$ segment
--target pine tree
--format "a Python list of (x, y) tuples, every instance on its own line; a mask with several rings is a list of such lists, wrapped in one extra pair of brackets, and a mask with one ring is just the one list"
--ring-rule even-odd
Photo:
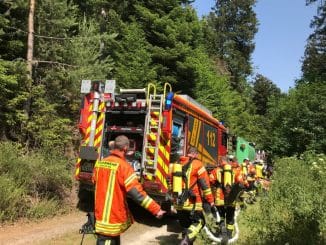
[(156, 70), (158, 82), (162, 84), (169, 81), (173, 86), (174, 90), (193, 95), (193, 90), (195, 86), (195, 71), (192, 65), (186, 62), (187, 58), (191, 56), (194, 49), (198, 47), (201, 36), (201, 27), (195, 12), (192, 8), (185, 3), (182, 6), (179, 1), (168, 0), (164, 1), (149, 1), (145, 4), (135, 6), (136, 10), (135, 18), (141, 25), (144, 31), (147, 40), (151, 46), (150, 51), (152, 55), (152, 62)]
[(206, 23), (205, 34), (208, 41), (207, 48), (211, 55), (215, 55), (226, 62), (231, 75), (231, 86), (239, 92), (243, 92), (245, 90), (246, 84), (245, 86), (247, 76), (251, 74), (252, 70), (251, 61), (251, 55), (254, 50), (254, 36), (257, 31), (257, 21), (255, 12), (252, 10), (257, 0), (244, 0), (234, 1), (222, 0), (215, 3), (214, 13), (211, 13), (207, 18)]
[(268, 107), (268, 101), (273, 97), (278, 97), (282, 94), (280, 90), (272, 81), (260, 74), (257, 74), (254, 80), (253, 85), (253, 92), (252, 99), (256, 107), (256, 113), (260, 115), (265, 115), (267, 111)]
[[(326, 2), (321, 0), (321, 4), (318, 8), (318, 15), (314, 17), (314, 18), (310, 26), (314, 28), (314, 32), (310, 36), (307, 43), (303, 60), (302, 68), (303, 76), (303, 81), (311, 83), (313, 82), (326, 81), (326, 30)], [(316, 2), (311, 0), (307, 2), (309, 3)]]

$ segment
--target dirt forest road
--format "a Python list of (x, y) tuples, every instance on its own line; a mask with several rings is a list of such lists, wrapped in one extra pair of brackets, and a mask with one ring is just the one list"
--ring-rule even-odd
[[(37, 222), (19, 222), (12, 225), (7, 225), (0, 227), (0, 245), (37, 244), (80, 244), (82, 236), (78, 232), (82, 224), (85, 223), (86, 219), (85, 213), (79, 212), (73, 212), (73, 213)], [(177, 244), (180, 240), (180, 235), (181, 229), (175, 219), (170, 217), (166, 217), (161, 220), (154, 219), (154, 217), (140, 211), (139, 215), (137, 214), (136, 221), (129, 230), (122, 235), (121, 240), (122, 244), (125, 245), (129, 244), (136, 245), (170, 244)], [(95, 244), (95, 238), (91, 235), (86, 235), (84, 241), (83, 245)]]

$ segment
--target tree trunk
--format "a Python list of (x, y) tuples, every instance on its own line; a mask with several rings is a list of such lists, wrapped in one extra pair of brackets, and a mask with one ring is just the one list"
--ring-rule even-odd
[(29, 134), (27, 129), (26, 131), (26, 127), (28, 124), (30, 116), (32, 99), (33, 69), (33, 61), (34, 39), (34, 16), (35, 6), (36, 0), (30, 0), (29, 10), (28, 25), (28, 30), (27, 51), (27, 71), (28, 71), (26, 83), (26, 90), (28, 94), (28, 96), (24, 104), (24, 112), (26, 116), (26, 120), (22, 122), (22, 135), (24, 135), (23, 140), (25, 144), (25, 147), (28, 148), (30, 143), (30, 139)]
[(37, 0), (30, 0), (30, 5), (28, 23), (28, 32), (27, 51), (27, 69), (29, 74), (28, 75), (28, 79), (32, 79), (32, 74), (33, 58), (33, 54), (34, 36), (34, 19), (35, 1)]

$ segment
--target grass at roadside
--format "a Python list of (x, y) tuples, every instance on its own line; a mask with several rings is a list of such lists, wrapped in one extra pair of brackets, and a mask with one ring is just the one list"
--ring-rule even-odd
[(253, 233), (255, 232), (248, 221), (247, 217), (249, 217), (252, 213), (256, 213), (260, 212), (260, 201), (259, 197), (256, 203), (252, 204), (248, 204), (246, 209), (241, 211), (239, 216), (238, 219), (238, 223), (240, 232), (239, 235), (239, 239), (236, 244), (238, 245), (242, 245), (257, 244), (258, 242), (254, 240), (253, 239)]
[(67, 159), (55, 152), (39, 151), (30, 152), (26, 153), (24, 149), (16, 143), (2, 142), (0, 146), (0, 222), (13, 221), (21, 218), (36, 219), (53, 216), (65, 211), (65, 200), (68, 196), (72, 187), (72, 174)]

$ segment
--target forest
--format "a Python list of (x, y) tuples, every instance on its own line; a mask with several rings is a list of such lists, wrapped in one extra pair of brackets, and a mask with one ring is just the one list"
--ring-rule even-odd
[[(306, 5), (317, 4), (318, 11), (311, 21), (312, 32), (307, 41), (301, 64), (302, 76), (295, 81), (295, 86), (285, 93), (263, 74), (253, 74), (252, 54), (255, 48), (255, 35), (260, 27), (254, 8), (257, 0), (217, 1), (209, 15), (199, 18), (191, 0), (132, 0), (128, 1), (106, 0), (1, 0), (0, 5), (0, 159), (0, 221), (13, 220), (22, 217), (38, 218), (58, 212), (58, 207), (65, 202), (73, 184), (72, 175), (80, 138), (77, 126), (79, 120), (80, 96), (80, 84), (82, 79), (115, 79), (120, 88), (141, 88), (151, 81), (161, 88), (165, 82), (169, 82), (175, 91), (189, 95), (203, 104), (234, 133), (256, 143), (257, 148), (264, 149), (271, 157), (276, 169), (274, 191), (261, 207), (274, 206), (288, 220), (274, 219), (280, 215), (274, 212), (260, 222), (261, 237), (269, 244), (293, 240), (287, 234), (297, 237), (310, 229), (314, 231), (306, 235), (309, 241), (323, 242), (326, 238), (326, 212), (322, 208), (325, 204), (325, 192), (321, 191), (325, 187), (326, 150), (326, 1), (306, 0)], [(291, 198), (281, 191), (286, 187), (294, 187)], [(292, 229), (313, 214), (312, 218), (298, 230)], [(259, 218), (248, 217), (248, 222), (256, 226)], [(305, 201), (297, 192), (307, 194)], [(296, 200), (290, 205), (287, 198)], [(275, 220), (275, 227), (267, 220)], [(284, 198), (284, 204), (275, 203)], [(269, 227), (270, 233), (263, 227)]]

